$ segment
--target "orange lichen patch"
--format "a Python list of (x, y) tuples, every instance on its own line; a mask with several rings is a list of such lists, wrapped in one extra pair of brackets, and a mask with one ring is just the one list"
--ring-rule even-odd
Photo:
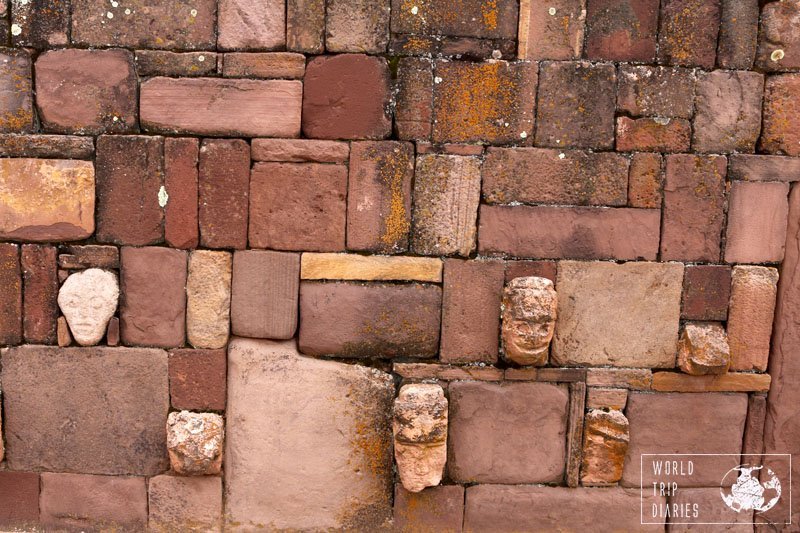
[(497, 28), (498, 11), (497, 8), (497, 0), (486, 0), (480, 4), (483, 17), (483, 22), (487, 29), (494, 30)]
[(372, 153), (369, 157), (375, 157), (378, 170), (378, 179), (388, 189), (389, 197), (386, 206), (389, 212), (381, 212), (382, 226), (380, 239), (382, 243), (388, 247), (395, 247), (407, 237), (410, 227), (410, 217), (406, 205), (409, 203), (404, 188), (404, 180), (410, 163), (404, 151), (402, 154), (398, 148), (391, 152), (379, 154)]
[(0, 131), (10, 131), (17, 132), (29, 130), (32, 126), (33, 120), (33, 116), (31, 111), (26, 109), (19, 109), (15, 112), (7, 112), (0, 115)]

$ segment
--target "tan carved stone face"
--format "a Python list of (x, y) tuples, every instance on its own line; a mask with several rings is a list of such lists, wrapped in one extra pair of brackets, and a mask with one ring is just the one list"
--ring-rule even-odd
[(548, 349), (554, 333), (557, 315), (557, 297), (551, 281), (545, 278), (528, 277), (512, 279), (504, 291), (503, 327), (502, 336), (506, 358), (523, 365), (541, 365), (546, 363)]
[(70, 275), (59, 290), (58, 303), (61, 310), (66, 319), (75, 341), (82, 346), (89, 346), (97, 344), (102, 338), (106, 330), (107, 325), (117, 308), (119, 292), (117, 276), (113, 273), (102, 269), (92, 268)]

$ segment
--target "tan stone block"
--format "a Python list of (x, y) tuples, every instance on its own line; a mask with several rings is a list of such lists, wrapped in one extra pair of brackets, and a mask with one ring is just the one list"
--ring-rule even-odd
[(731, 295), (727, 327), (731, 356), (731, 370), (743, 371), (756, 370), (762, 372), (766, 370), (769, 357), (770, 341), (777, 294), (778, 271), (774, 268), (755, 266), (735, 266), (732, 273)]
[(191, 253), (189, 260), (187, 287), (187, 334), (189, 342), (196, 348), (218, 349), (224, 347), (228, 340), (231, 290), (232, 257), (230, 253), (200, 250)]
[(301, 279), (308, 280), (351, 280), (374, 281), (415, 281), (439, 283), (442, 281), (442, 272), (443, 264), (440, 259), (412, 257), (363, 256), (355, 254), (323, 253), (303, 253), (301, 260)]
[(625, 457), (630, 440), (628, 420), (623, 413), (617, 410), (607, 411), (592, 409), (585, 416), (583, 448), (583, 456), (581, 470), (581, 484), (586, 485), (602, 485), (615, 483), (621, 480)]
[(648, 369), (631, 369), (623, 368), (619, 369), (609, 368), (594, 368), (587, 370), (587, 376), (586, 378), (587, 386), (608, 387), (614, 387), (632, 390), (650, 390), (652, 383), (652, 372)]
[(719, 375), (692, 376), (675, 372), (655, 372), (653, 376), (652, 390), (664, 392), (765, 392), (769, 390), (771, 379), (770, 374), (734, 373), (730, 373)]
[(209, 533), (218, 533), (222, 531), (222, 478), (209, 476), (187, 478), (168, 475), (159, 475), (150, 479), (148, 486), (148, 501), (149, 529), (154, 532), (201, 531)]
[(393, 366), (393, 372), (401, 376), (405, 379), (414, 380), (423, 380), (434, 379), (444, 381), (470, 380), (479, 381), (501, 381), (503, 378), (503, 370), (490, 366), (461, 366), (427, 363), (395, 363)]
[(590, 387), (587, 392), (587, 408), (592, 409), (613, 409), (621, 411), (626, 407), (628, 392), (626, 389), (616, 388)]

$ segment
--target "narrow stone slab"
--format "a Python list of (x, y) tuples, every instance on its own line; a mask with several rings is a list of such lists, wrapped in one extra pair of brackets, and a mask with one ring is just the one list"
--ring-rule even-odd
[(719, 375), (713, 375), (693, 376), (676, 372), (655, 372), (653, 376), (652, 390), (667, 392), (764, 392), (768, 391), (771, 383), (771, 376), (767, 374), (735, 373), (730, 373)]
[(497, 368), (492, 366), (461, 366), (427, 363), (395, 363), (393, 366), (393, 372), (407, 379), (414, 380), (423, 380), (434, 379), (444, 381), (468, 380), (483, 381), (501, 381), (503, 378), (503, 370)]
[(633, 390), (650, 390), (652, 385), (652, 371), (648, 369), (608, 368), (594, 368), (588, 370), (586, 376), (587, 386), (612, 387), (616, 387)]
[(443, 262), (439, 259), (415, 257), (364, 256), (354, 254), (322, 253), (303, 253), (301, 261), (301, 279), (312, 280), (352, 280), (375, 281), (417, 281), (438, 283), (442, 281)]
[(794, 157), (771, 155), (733, 154), (730, 158), (730, 172), (729, 176), (731, 180), (758, 181), (784, 181), (789, 182), (800, 181), (800, 158)]
[(251, 143), (251, 156), (254, 161), (279, 162), (291, 162), (300, 163), (304, 162), (319, 163), (347, 163), (350, 152), (350, 143), (335, 141), (300, 139), (253, 139)]

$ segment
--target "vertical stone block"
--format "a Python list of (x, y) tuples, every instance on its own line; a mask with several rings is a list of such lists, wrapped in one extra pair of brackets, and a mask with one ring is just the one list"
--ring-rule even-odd
[(57, 339), (57, 328), (58, 308), (57, 299), (59, 287), (57, 272), (57, 263), (56, 248), (52, 246), (27, 244), (22, 246), (21, 253), (21, 265), (24, 285), (23, 298), (24, 319), (23, 323), (24, 337), (26, 342), (34, 344), (55, 344)]
[(734, 266), (732, 275), (731, 296), (727, 327), (731, 354), (731, 371), (765, 371), (767, 367), (777, 293), (778, 271), (772, 268), (753, 266)]
[(177, 412), (170, 412), (167, 422), (167, 446), (171, 468), (176, 474), (184, 476), (200, 476), (217, 475), (221, 473), (224, 442), (224, 419), (220, 415), (213, 413), (197, 413), (184, 410)]
[(628, 206), (636, 208), (645, 208), (656, 209), (661, 208), (664, 182), (663, 161), (661, 154), (651, 153), (634, 153), (631, 159), (628, 180)]
[(171, 405), (174, 409), (200, 411), (224, 411), (226, 403), (226, 353), (224, 349), (210, 350), (177, 349), (169, 352), (169, 381)]
[(800, 14), (800, 5), (794, 1), (784, 1), (765, 3), (762, 7), (757, 59), (757, 66), (768, 71), (785, 71), (794, 70), (800, 67), (800, 32), (798, 28), (797, 21)]
[(0, 132), (15, 132), (19, 133), (32, 131), (34, 126), (33, 98), (32, 89), (32, 63), (30, 54), (25, 50), (7, 50), (0, 51)]
[(224, 347), (228, 341), (229, 329), (232, 260), (230, 253), (199, 250), (190, 254), (188, 267), (186, 327), (189, 343), (196, 348), (217, 349)]
[(627, 61), (651, 63), (656, 56), (656, 42), (659, 8), (659, 0), (588, 0), (587, 15), (586, 57), (591, 60)]
[(765, 87), (763, 113), (763, 124), (759, 147), (761, 152), (791, 156), (800, 156), (800, 73), (792, 73), (772, 76), (768, 76)]
[(681, 318), (687, 320), (714, 321), (726, 321), (728, 314), (728, 304), (730, 295), (731, 279), (731, 267), (719, 265), (686, 265), (683, 285)]
[(725, 259), (727, 263), (763, 263), (780, 262), (784, 256), (787, 222), (789, 208), (788, 204), (789, 184), (776, 182), (759, 183), (755, 182), (732, 181), (728, 213), (728, 220)]
[(617, 483), (622, 477), (624, 462), (630, 440), (628, 420), (622, 412), (617, 410), (605, 411), (591, 408), (586, 415), (583, 438), (583, 455), (580, 476), (581, 485), (603, 485)]
[(746, 70), (752, 68), (756, 53), (759, 24), (759, 0), (722, 0), (719, 38), (717, 50), (717, 66), (726, 69), (741, 69)]
[(272, 50), (282, 48), (286, 43), (286, 9), (284, 0), (220, 0), (218, 7), (218, 32), (217, 45), (224, 50)]
[(434, 83), (433, 62), (425, 58), (412, 58), (404, 57), (399, 60), (398, 64), (396, 105), (395, 112), (395, 126), (399, 140), (425, 140), (431, 137), (433, 118), (433, 87)]
[(287, 50), (311, 54), (321, 54), (324, 50), (325, 16), (325, 0), (286, 0), (286, 44)]
[(390, 5), (390, 0), (328, 0), (326, 4), (326, 26), (325, 45), (328, 52), (334, 52), (338, 53), (349, 52), (375, 54), (381, 54), (386, 52), (389, 39)]
[(703, 68), (709, 70), (714, 68), (721, 11), (721, 0), (667, 0), (661, 4), (658, 50), (658, 59), (660, 63)]
[(583, 47), (586, 14), (584, 0), (558, 0), (554, 1), (536, 0), (521, 0), (520, 7), (518, 38), (518, 58), (534, 60), (567, 60), (579, 58)]
[(199, 140), (192, 138), (165, 138), (164, 146), (165, 186), (166, 198), (165, 221), (165, 239), (168, 245), (175, 248), (191, 249), (196, 248), (199, 242), (198, 207), (198, 168)]
[(39, 525), (39, 502), (40, 484), (39, 473), (25, 472), (1, 471), (0, 476), (0, 526), (8, 528), (16, 528), (23, 529), (34, 528)]
[(23, 338), (23, 285), (18, 244), (0, 243), (0, 296), (0, 341), (0, 345), (12, 345), (21, 343)]
[(250, 148), (247, 142), (239, 139), (207, 139), (202, 141), (199, 160), (199, 214), (200, 242), (202, 246), (212, 248), (229, 248), (242, 249), (247, 247), (248, 208), (250, 172)]

